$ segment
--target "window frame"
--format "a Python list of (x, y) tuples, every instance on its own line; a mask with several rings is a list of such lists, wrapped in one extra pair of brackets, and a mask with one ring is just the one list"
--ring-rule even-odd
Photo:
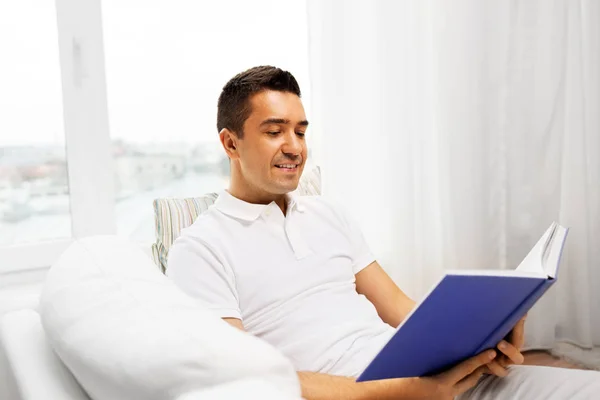
[(116, 208), (114, 198), (113, 164), (107, 106), (107, 95), (103, 41), (101, 1), (84, 2), (77, 0), (55, 0), (59, 48), (59, 59), (61, 75), (63, 111), (71, 222), (71, 238), (65, 238), (4, 246), (0, 246), (0, 274), (46, 268), (53, 264), (64, 250), (78, 238), (95, 235), (116, 234)]

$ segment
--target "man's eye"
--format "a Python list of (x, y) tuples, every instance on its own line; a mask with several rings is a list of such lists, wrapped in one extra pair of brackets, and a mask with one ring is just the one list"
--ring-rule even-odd
[(303, 132), (296, 132), (296, 135), (303, 138), (304, 136), (305, 138), (305, 133)]
[(281, 132), (275, 131), (270, 131), (266, 133), (270, 135), (272, 136), (275, 136), (279, 134)]

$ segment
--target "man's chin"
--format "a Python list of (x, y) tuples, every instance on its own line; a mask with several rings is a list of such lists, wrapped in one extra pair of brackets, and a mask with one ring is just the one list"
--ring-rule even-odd
[(287, 182), (284, 184), (280, 184), (275, 187), (272, 188), (274, 193), (281, 194), (287, 194), (287, 193), (295, 191), (297, 189), (299, 182), (298, 183), (297, 181), (292, 184), (291, 182)]

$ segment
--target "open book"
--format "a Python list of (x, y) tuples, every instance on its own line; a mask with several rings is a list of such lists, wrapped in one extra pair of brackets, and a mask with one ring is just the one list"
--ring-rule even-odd
[(359, 377), (358, 381), (433, 375), (449, 368), (463, 360), (496, 346), (557, 279), (558, 266), (568, 230), (554, 222), (521, 263), (515, 270), (467, 270), (447, 271), (429, 293), (412, 311), (397, 329), (395, 334)]

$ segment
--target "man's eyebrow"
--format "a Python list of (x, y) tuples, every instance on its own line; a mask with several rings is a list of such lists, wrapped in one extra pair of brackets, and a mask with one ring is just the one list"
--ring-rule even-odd
[[(279, 118), (270, 118), (261, 122), (260, 126), (272, 124), (289, 124), (291, 121), (287, 119)], [(308, 120), (303, 120), (298, 123), (298, 125), (304, 126), (308, 126), (309, 124)]]
[(270, 118), (261, 122), (260, 126), (271, 124), (289, 124), (291, 120), (279, 118)]

